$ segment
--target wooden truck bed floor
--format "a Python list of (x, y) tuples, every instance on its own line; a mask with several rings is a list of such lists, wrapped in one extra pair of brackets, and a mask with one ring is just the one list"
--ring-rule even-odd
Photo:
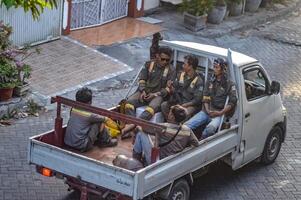
[(133, 150), (132, 139), (130, 138), (122, 140), (118, 139), (118, 145), (114, 147), (99, 147), (94, 145), (93, 148), (86, 152), (81, 152), (73, 149), (69, 147), (64, 146), (63, 148), (69, 151), (71, 151), (78, 154), (83, 155), (90, 158), (101, 161), (108, 164), (112, 165), (112, 162), (117, 155), (122, 154), (127, 156), (130, 157), (132, 156), (132, 148)]

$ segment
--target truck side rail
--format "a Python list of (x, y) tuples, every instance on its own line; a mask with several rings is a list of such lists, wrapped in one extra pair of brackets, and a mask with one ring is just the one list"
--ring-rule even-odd
[(141, 199), (146, 196), (168, 185), (179, 178), (184, 176), (201, 168), (212, 162), (217, 160), (226, 155), (235, 151), (236, 149), (238, 137), (237, 131), (238, 129), (238, 125), (234, 125), (229, 129), (223, 130), (211, 137), (205, 139), (201, 141), (199, 146), (194, 148), (189, 148), (175, 155), (170, 156), (155, 163), (137, 172), (135, 179), (136, 179), (135, 183), (137, 189), (134, 195), (134, 199)]

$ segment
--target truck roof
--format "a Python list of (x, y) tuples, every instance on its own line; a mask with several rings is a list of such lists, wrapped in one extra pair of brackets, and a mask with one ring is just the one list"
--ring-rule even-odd
[[(228, 49), (223, 48), (210, 45), (206, 45), (198, 43), (193, 42), (177, 41), (168, 41), (168, 43), (172, 43), (173, 45), (185, 47), (191, 49), (197, 50), (198, 51), (202, 51), (203, 53), (207, 53), (214, 56), (219, 57), (227, 57)], [(235, 66), (240, 67), (246, 64), (257, 62), (259, 62), (257, 60), (251, 57), (238, 52), (232, 51), (232, 61)]]

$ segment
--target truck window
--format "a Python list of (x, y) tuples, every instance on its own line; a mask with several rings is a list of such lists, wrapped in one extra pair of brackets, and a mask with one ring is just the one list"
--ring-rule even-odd
[(267, 93), (267, 85), (268, 81), (264, 74), (260, 69), (260, 68), (255, 67), (257, 68), (251, 68), (244, 70), (243, 74), (245, 86), (246, 93), (246, 97), (248, 101), (253, 101), (251, 100), (257, 99), (266, 95)]

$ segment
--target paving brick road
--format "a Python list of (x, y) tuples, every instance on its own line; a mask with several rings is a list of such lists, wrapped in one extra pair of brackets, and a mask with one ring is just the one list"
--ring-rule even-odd
[[(300, 99), (301, 95), (301, 47), (277, 41), (266, 39), (260, 35), (246, 36), (239, 34), (224, 37), (206, 42), (212, 43), (239, 51), (255, 57), (261, 61), (273, 79), (280, 81), (283, 99), (284, 103), (288, 110), (288, 124), (287, 137), (278, 158), (274, 164), (267, 166), (254, 162), (234, 172), (226, 165), (219, 163), (213, 166), (209, 173), (196, 181), (192, 189), (192, 200), (203, 199), (301, 199), (301, 113)], [(68, 192), (66, 187), (62, 181), (51, 178), (45, 178), (35, 173), (34, 167), (27, 164), (27, 153), (28, 137), (41, 133), (53, 127), (53, 112), (49, 112), (37, 117), (30, 117), (22, 120), (18, 120), (11, 126), (0, 128), (0, 199), (78, 199), (78, 194)], [(141, 62), (141, 57), (132, 55), (133, 52), (146, 52), (142, 40), (136, 40), (109, 48), (100, 50), (114, 57), (118, 57), (127, 64), (131, 65), (135, 62)], [(91, 86), (96, 93), (94, 104), (106, 107), (113, 105), (124, 95), (126, 89), (118, 89), (100, 90), (104, 87), (103, 82)], [(288, 23), (282, 24), (284, 32), (291, 28), (301, 30), (301, 17), (295, 16), (296, 23)], [(116, 85), (133, 76), (133, 72), (120, 76)], [(175, 39), (189, 37), (186, 35), (175, 35), (168, 33), (169, 37)], [(115, 83), (116, 79), (106, 83)], [(114, 51), (116, 47), (120, 52)], [(71, 92), (66, 96), (72, 96)], [(133, 67), (138, 68), (139, 64)]]

